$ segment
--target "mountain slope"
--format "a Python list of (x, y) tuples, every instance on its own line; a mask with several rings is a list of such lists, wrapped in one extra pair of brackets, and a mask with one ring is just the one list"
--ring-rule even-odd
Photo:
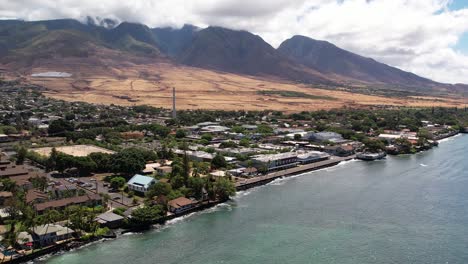
[(313, 70), (305, 68), (279, 53), (271, 46), (258, 36), (246, 31), (238, 31), (217, 27), (209, 27), (198, 32), (195, 36), (191, 44), (182, 53), (177, 56), (177, 60), (182, 63), (187, 65), (241, 74), (273, 76), (304, 82), (320, 82), (331, 83), (330, 79)]
[(180, 29), (176, 29), (168, 27), (162, 28), (155, 28), (151, 30), (155, 35), (157, 39), (160, 50), (167, 55), (171, 57), (176, 57), (191, 44), (199, 28), (191, 25), (185, 25)]
[(293, 59), (302, 64), (326, 74), (332, 73), (351, 78), (360, 81), (400, 86), (431, 86), (437, 84), (428, 79), (412, 74), (376, 61), (373, 59), (361, 56), (342, 49), (328, 42), (315, 40), (304, 36), (295, 36), (283, 42), (278, 49), (280, 53)]
[(368, 89), (367, 93), (372, 94), (375, 89), (425, 93), (446, 93), (467, 91), (468, 87), (462, 84), (456, 85), (442, 84), (361, 56), (339, 48), (328, 42), (315, 40), (301, 36), (296, 36), (282, 43), (277, 50), (258, 36), (246, 31), (240, 31), (217, 27), (210, 27), (202, 29), (186, 24), (182, 29), (162, 28), (150, 28), (141, 24), (124, 22), (116, 26), (115, 21), (103, 19), (93, 20), (89, 17), (87, 25), (71, 19), (65, 19), (29, 22), (14, 20), (0, 20), (0, 64), (8, 65), (11, 69), (20, 70), (29, 66), (42, 64), (46, 60), (55, 60), (50, 64), (60, 69), (60, 63), (64, 64), (65, 58), (78, 59), (80, 67), (74, 69), (79, 72), (84, 64), (97, 65), (126, 65), (129, 61), (149, 64), (161, 62), (173, 65), (180, 64), (222, 72), (254, 76), (277, 81), (329, 86), (351, 89), (358, 88)]

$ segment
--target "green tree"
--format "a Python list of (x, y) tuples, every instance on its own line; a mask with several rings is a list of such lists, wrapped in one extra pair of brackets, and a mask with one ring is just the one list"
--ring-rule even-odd
[(16, 164), (18, 165), (22, 165), (24, 162), (27, 155), (27, 150), (24, 146), (20, 146), (17, 151), (16, 158)]
[(239, 145), (245, 147), (249, 147), (250, 145), (250, 140), (247, 138), (242, 138), (239, 143)]
[(98, 152), (96, 153), (92, 153), (89, 155), (90, 159), (94, 161), (96, 163), (97, 167), (96, 166), (96, 171), (102, 173), (111, 171), (112, 163), (112, 155), (104, 153), (100, 153)]
[(111, 163), (111, 168), (113, 172), (126, 174), (128, 175), (137, 173), (141, 171), (145, 168), (146, 161), (144, 153), (139, 150), (135, 149), (126, 149), (113, 155)]
[(362, 142), (364, 143), (367, 150), (371, 152), (377, 152), (385, 150), (385, 143), (382, 141), (380, 140), (366, 139)]
[(266, 135), (273, 134), (273, 128), (272, 128), (269, 126), (265, 124), (262, 124), (258, 125), (256, 132), (262, 134)]
[(135, 227), (145, 228), (148, 227), (153, 224), (157, 221), (163, 216), (164, 212), (163, 207), (159, 205), (156, 205), (152, 206), (146, 206), (142, 208), (138, 208), (133, 211), (131, 215), (132, 216), (130, 219), (130, 224)]
[(71, 122), (67, 121), (63, 119), (58, 119), (60, 120), (55, 120), (50, 123), (48, 130), (49, 135), (56, 136), (65, 136), (65, 133), (74, 130), (74, 124)]
[(46, 162), (46, 170), (49, 171), (55, 170), (57, 167), (58, 153), (55, 147), (53, 147), (51, 151), (50, 155)]
[(188, 187), (190, 188), (190, 196), (192, 196), (199, 200), (203, 198), (203, 191), (205, 183), (205, 179), (199, 178), (200, 177), (194, 178), (193, 177), (189, 179)]
[(213, 159), (211, 162), (211, 167), (212, 169), (216, 169), (225, 168), (227, 165), (227, 163), (223, 155), (217, 154)]
[(147, 197), (149, 198), (156, 197), (162, 195), (166, 196), (170, 194), (172, 190), (172, 186), (168, 183), (164, 182), (157, 182), (156, 184), (152, 185), (146, 194)]
[(226, 200), (230, 198), (228, 197), (235, 195), (236, 190), (235, 186), (233, 182), (226, 178), (219, 178), (214, 184), (214, 191), (217, 197), (221, 200)]
[(179, 128), (176, 132), (176, 138), (180, 138), (178, 139), (185, 138), (186, 136), (186, 132), (184, 130), (180, 129)]
[(226, 142), (222, 142), (219, 147), (222, 148), (233, 148), (237, 147), (237, 144), (235, 142), (231, 141), (224, 141)]
[(190, 164), (190, 160), (186, 152), (184, 152), (183, 161), (183, 171), (184, 185), (187, 186), (190, 175), (191, 169)]
[(201, 138), (203, 140), (205, 140), (209, 142), (212, 141), (213, 138), (211, 134), (208, 134), (206, 133), (202, 135)]
[(126, 182), (125, 178), (118, 176), (119, 177), (115, 177), (110, 180), (110, 184), (111, 188), (115, 189), (119, 189), (123, 187), (124, 186)]
[(185, 186), (185, 180), (183, 176), (182, 175), (179, 175), (172, 177), (170, 181), (173, 189), (178, 189), (184, 186)]

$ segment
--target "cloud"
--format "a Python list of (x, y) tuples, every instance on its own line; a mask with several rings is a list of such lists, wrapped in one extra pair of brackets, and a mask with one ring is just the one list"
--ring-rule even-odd
[(128, 0), (124, 1), (106, 0), (83, 0), (79, 1), (67, 0), (0, 0), (0, 18), (18, 18), (28, 20), (67, 18), (83, 19), (89, 15), (115, 19), (122, 21), (140, 22), (153, 27), (160, 26), (172, 26), (179, 27), (186, 23), (202, 26), (214, 25), (237, 29), (248, 30), (263, 37), (267, 42), (276, 47), (284, 40), (298, 34), (329, 41), (341, 47), (357, 53), (438, 81), (455, 83), (460, 82), (468, 83), (468, 54), (459, 53), (455, 48), (462, 35), (468, 31), (468, 8), (450, 11), (449, 7), (452, 2), (461, 0), (254, 0)]

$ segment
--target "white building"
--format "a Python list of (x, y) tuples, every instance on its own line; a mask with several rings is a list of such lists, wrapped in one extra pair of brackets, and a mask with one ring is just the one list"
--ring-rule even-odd
[(129, 190), (131, 190), (135, 192), (146, 193), (152, 185), (156, 183), (157, 182), (154, 178), (137, 174), (136, 174), (128, 181), (127, 185)]

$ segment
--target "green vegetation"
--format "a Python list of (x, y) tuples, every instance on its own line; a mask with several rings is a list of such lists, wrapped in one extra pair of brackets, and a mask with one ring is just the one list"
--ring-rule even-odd
[(336, 98), (329, 96), (323, 96), (313, 95), (295, 91), (275, 90), (267, 90), (263, 91), (258, 91), (259, 94), (268, 96), (271, 95), (275, 95), (283, 97), (299, 98), (303, 98), (319, 100), (329, 100), (334, 101), (332, 100), (337, 100)]

